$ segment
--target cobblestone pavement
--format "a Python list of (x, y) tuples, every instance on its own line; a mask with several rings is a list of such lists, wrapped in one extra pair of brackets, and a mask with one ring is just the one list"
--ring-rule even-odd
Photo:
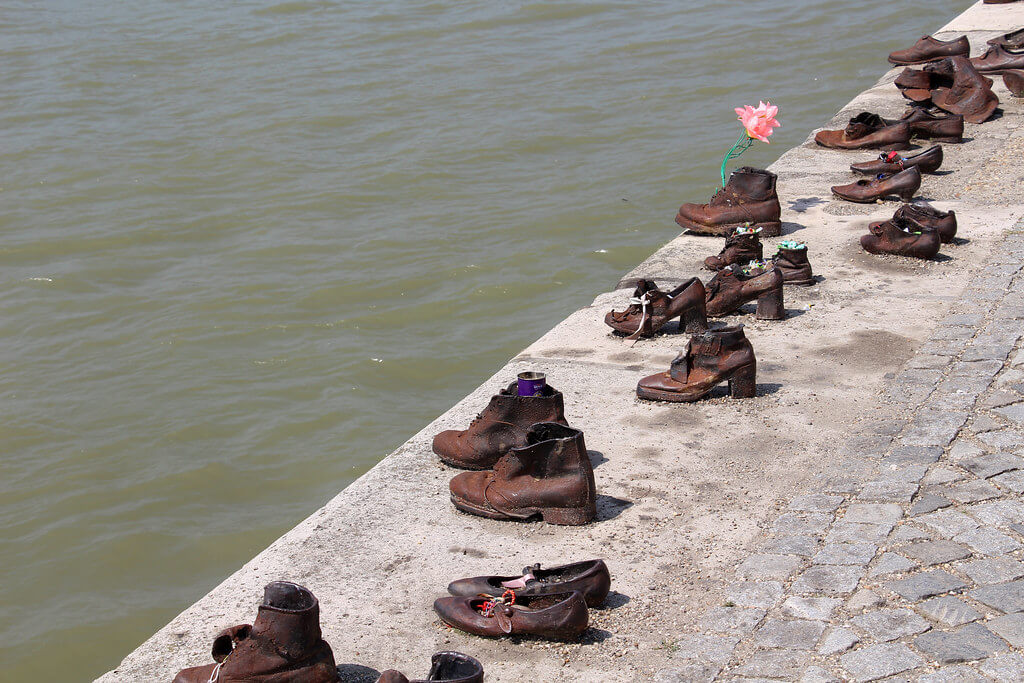
[(842, 447), (856, 456), (854, 467), (834, 474), (811, 493), (795, 498), (773, 523), (757, 551), (739, 565), (724, 603), (707, 609), (699, 622), (700, 632), (683, 635), (673, 646), (678, 665), (658, 672), (657, 682), (728, 680), (855, 681), (1024, 681), (1024, 478), (1024, 345), (1019, 345), (1024, 316), (1024, 220), (1004, 237), (975, 279), (939, 323), (931, 337), (886, 386), (881, 399), (892, 405), (892, 418), (851, 439)]

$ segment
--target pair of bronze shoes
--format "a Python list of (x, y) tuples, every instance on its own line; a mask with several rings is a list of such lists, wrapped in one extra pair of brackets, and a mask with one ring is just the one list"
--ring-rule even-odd
[(947, 143), (959, 143), (963, 141), (964, 123), (963, 116), (942, 111), (936, 108), (922, 105), (910, 107), (900, 119), (885, 119), (875, 113), (863, 112), (851, 118), (845, 130), (820, 130), (815, 136), (815, 142), (821, 146), (838, 149), (873, 149), (906, 150), (910, 148), (910, 140), (917, 138)]
[[(979, 124), (989, 119), (999, 104), (998, 96), (992, 91), (992, 80), (981, 73), (973, 61), (963, 56), (956, 56), (927, 64), (920, 70), (906, 68), (895, 80), (895, 84), (904, 97), (923, 106), (932, 105), (950, 113), (962, 116), (967, 122)], [(996, 46), (993, 50), (1003, 49)]]
[(715, 387), (727, 381), (732, 398), (753, 398), (756, 394), (756, 359), (751, 344), (744, 335), (743, 324), (711, 330), (692, 337), (685, 350), (674, 359), (667, 371), (645, 377), (638, 382), (637, 395), (642, 399), (673, 402), (692, 402), (707, 396)]
[(933, 258), (939, 251), (941, 244), (951, 242), (956, 234), (957, 226), (955, 211), (944, 212), (925, 205), (907, 204), (898, 209), (889, 221), (871, 223), (869, 227), (870, 233), (861, 237), (861, 244), (865, 251), (874, 254), (889, 254), (924, 259)]
[[(717, 272), (731, 265), (741, 266), (750, 262), (763, 260), (763, 246), (759, 238), (760, 228), (739, 228), (727, 238), (725, 245), (718, 255), (707, 257), (704, 261), (704, 268)], [(784, 284), (810, 286), (816, 283), (811, 265), (808, 259), (808, 249), (805, 243), (789, 240), (785, 240), (778, 245), (776, 254), (772, 256), (771, 260), (775, 268), (781, 272)]]
[(893, 196), (897, 196), (905, 202), (909, 202), (920, 188), (922, 181), (921, 169), (915, 165), (896, 172), (882, 172), (870, 179), (862, 179), (849, 184), (832, 186), (831, 190), (834, 195), (844, 200), (859, 203), (870, 203)]
[(565, 640), (575, 639), (587, 629), (589, 621), (588, 607), (599, 607), (608, 595), (610, 587), (610, 575), (604, 561), (597, 559), (544, 569), (538, 564), (524, 568), (521, 576), (483, 576), (457, 580), (447, 587), (451, 597), (437, 598), (433, 608), (443, 622), (466, 632), (487, 637), (500, 637), (506, 635), (524, 635)]
[(426, 679), (417, 679), (411, 680), (402, 673), (396, 670), (389, 670), (382, 672), (376, 683), (483, 683), (484, 669), (478, 660), (468, 655), (452, 651), (436, 652), (431, 659), (431, 667)]
[(851, 164), (850, 169), (856, 173), (876, 176), (880, 174), (895, 174), (912, 167), (917, 167), (922, 174), (929, 174), (934, 173), (941, 167), (944, 156), (942, 145), (935, 145), (927, 149), (913, 154), (901, 154), (896, 151), (881, 152), (877, 158), (870, 161)]

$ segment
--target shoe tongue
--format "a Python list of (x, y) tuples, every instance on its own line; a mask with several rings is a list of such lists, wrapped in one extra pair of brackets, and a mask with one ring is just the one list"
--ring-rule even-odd
[(658, 291), (657, 284), (653, 281), (644, 279), (640, 279), (637, 283), (634, 293), (634, 298), (641, 298), (645, 293)]
[(884, 122), (878, 114), (864, 112), (852, 118), (846, 128), (846, 137), (854, 139), (863, 137), (885, 126)]

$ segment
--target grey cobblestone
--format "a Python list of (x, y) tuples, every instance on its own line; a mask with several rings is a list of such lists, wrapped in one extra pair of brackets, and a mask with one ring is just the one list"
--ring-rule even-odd
[(1000, 636), (1014, 647), (1019, 648), (1024, 647), (1024, 614), (1015, 613), (1002, 616), (992, 620), (987, 623), (988, 628)]
[(754, 643), (762, 648), (773, 649), (778, 648), (785, 649), (808, 650), (813, 648), (825, 630), (827, 624), (819, 621), (768, 619), (763, 626), (754, 632)]
[(970, 579), (979, 584), (991, 584), (1007, 582), (1024, 576), (1024, 564), (1012, 558), (1006, 557), (976, 560), (964, 564), (957, 568), (967, 575)]
[(1016, 470), (1018, 471), (1009, 472), (993, 477), (992, 481), (1001, 488), (1016, 493), (1024, 493), (1024, 470)]
[(953, 663), (977, 660), (1007, 650), (1006, 644), (984, 626), (978, 623), (971, 623), (951, 631), (931, 631), (918, 636), (914, 641), (916, 648), (931, 658), (941, 663)]
[(835, 595), (849, 593), (856, 589), (863, 572), (860, 567), (852, 566), (829, 566), (823, 565), (809, 568), (799, 575), (792, 587), (794, 594), (808, 594)]
[(792, 679), (798, 677), (808, 662), (807, 652), (794, 650), (758, 650), (747, 655), (743, 664), (729, 671), (731, 675), (752, 677), (779, 678), (779, 677)]
[(998, 497), (1000, 494), (999, 488), (988, 482), (983, 480), (976, 480), (959, 483), (948, 488), (947, 495), (953, 500), (960, 503), (971, 503)]
[(984, 674), (1002, 683), (1018, 683), (1024, 679), (1024, 655), (1016, 654), (1009, 654), (992, 657), (980, 663), (979, 668)]
[(764, 552), (780, 554), (788, 554), (809, 557), (816, 553), (820, 544), (817, 538), (812, 536), (798, 536), (787, 536), (771, 537), (766, 539), (761, 543), (760, 548)]
[(880, 556), (876, 564), (869, 572), (869, 576), (873, 577), (886, 575), (898, 572), (903, 572), (913, 568), (915, 564), (904, 557), (894, 552), (887, 552)]
[(818, 653), (826, 656), (845, 652), (861, 641), (858, 635), (851, 629), (839, 627), (841, 628), (834, 628), (822, 641), (818, 648)]
[(750, 633), (764, 617), (766, 613), (765, 609), (735, 607), (715, 607), (706, 612), (699, 623), (700, 627), (704, 630), (727, 634), (743, 634)]
[(1012, 583), (987, 586), (972, 591), (968, 594), (976, 600), (990, 607), (1007, 613), (1024, 611), (1024, 581), (1017, 581)]
[(983, 454), (971, 459), (966, 459), (958, 463), (963, 468), (978, 476), (986, 479), (1010, 470), (1020, 469), (1024, 464), (1024, 458), (1005, 453), (997, 453), (995, 454)]
[(935, 672), (923, 675), (918, 679), (918, 683), (988, 683), (990, 680), (967, 665), (956, 665), (943, 668)]
[(784, 579), (790, 576), (801, 564), (801, 559), (792, 555), (772, 554), (756, 554), (749, 557), (738, 566), (737, 573), (741, 578), (750, 579)]
[(852, 623), (863, 630), (871, 639), (877, 642), (887, 642), (911, 635), (922, 633), (930, 628), (929, 623), (909, 609), (884, 609), (862, 614), (852, 618)]
[(890, 676), (919, 667), (925, 663), (923, 659), (911, 651), (905, 644), (883, 644), (864, 647), (842, 656), (840, 661), (842, 665), (852, 676), (855, 681), (862, 682)]
[(924, 493), (914, 503), (910, 511), (910, 516), (916, 516), (929, 513), (952, 505), (951, 501), (944, 497), (933, 493)]
[(889, 589), (910, 601), (916, 601), (929, 597), (965, 588), (967, 584), (955, 576), (943, 570), (931, 570), (912, 576), (891, 582), (887, 585)]
[(958, 511), (952, 510), (942, 510), (925, 515), (916, 517), (915, 520), (946, 539), (977, 528), (981, 525), (974, 519)]
[(953, 540), (966, 544), (976, 553), (987, 555), (999, 555), (1019, 549), (1021, 545), (1017, 540), (997, 530), (985, 527), (972, 530), (956, 536)]
[(964, 546), (947, 540), (939, 540), (910, 544), (900, 549), (901, 553), (912, 559), (916, 560), (926, 566), (941, 564), (965, 558), (971, 556), (971, 551)]
[(874, 558), (877, 548), (876, 544), (866, 543), (846, 543), (842, 544), (826, 544), (812, 559), (813, 564), (838, 565), (867, 565)]
[(783, 588), (781, 583), (776, 581), (768, 581), (766, 582), (739, 582), (732, 585), (727, 592), (727, 600), (735, 606), (754, 608), (769, 609), (779, 602), (783, 594)]
[(832, 598), (814, 598), (791, 596), (782, 605), (781, 611), (785, 615), (793, 618), (820, 621), (830, 621), (834, 610), (843, 603), (840, 599)]
[(829, 513), (834, 512), (844, 501), (843, 496), (820, 494), (809, 494), (811, 495), (799, 496), (791, 501), (789, 506), (790, 510), (799, 511)]
[(955, 627), (975, 620), (981, 617), (980, 613), (961, 599), (950, 596), (928, 599), (916, 606), (920, 612), (929, 618), (947, 627)]

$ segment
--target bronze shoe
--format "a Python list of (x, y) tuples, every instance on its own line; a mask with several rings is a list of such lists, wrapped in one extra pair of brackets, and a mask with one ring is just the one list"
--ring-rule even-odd
[(679, 329), (692, 334), (706, 330), (708, 326), (705, 311), (705, 291), (700, 279), (692, 278), (670, 292), (664, 292), (658, 289), (656, 283), (650, 280), (639, 280), (628, 308), (622, 312), (610, 311), (605, 318), (605, 323), (618, 332), (636, 337), (650, 337), (660, 330), (665, 324), (674, 318), (679, 317)]
[(706, 286), (707, 294), (706, 310), (709, 317), (721, 317), (734, 312), (747, 302), (757, 300), (756, 318), (760, 319), (777, 320), (785, 319), (785, 311), (783, 303), (783, 276), (770, 262), (758, 261), (743, 267), (734, 265), (721, 269)]
[(852, 164), (850, 168), (855, 172), (863, 174), (876, 176), (880, 174), (894, 174), (911, 167), (916, 167), (923, 173), (933, 173), (940, 168), (943, 160), (943, 149), (939, 144), (916, 154), (901, 155), (896, 152), (883, 152), (873, 161)]
[(790, 240), (786, 240), (779, 245), (777, 252), (772, 258), (773, 265), (782, 275), (784, 284), (803, 286), (812, 286), (816, 283), (808, 257), (807, 244)]
[(869, 224), (870, 233), (861, 237), (861, 244), (865, 251), (874, 254), (889, 254), (924, 259), (931, 259), (939, 252), (940, 240), (938, 232), (930, 230), (919, 231), (913, 230), (916, 226), (895, 216), (891, 220)]
[(1024, 97), (1024, 69), (1016, 69), (1003, 72), (1003, 78), (1004, 84), (1014, 97)]
[(988, 45), (1000, 45), (1004, 48), (1011, 51), (1024, 50), (1024, 28), (1021, 28), (998, 36), (987, 41)]
[(931, 230), (937, 232), (942, 243), (950, 243), (957, 233), (957, 219), (954, 211), (944, 212), (923, 204), (905, 204), (896, 211), (895, 217), (899, 220), (899, 224), (909, 223), (917, 228), (906, 227), (913, 232)]
[[(953, 69), (953, 84), (949, 87), (939, 87), (931, 89), (931, 100), (934, 105), (944, 110), (963, 116), (966, 122), (978, 124), (983, 123), (993, 114), (999, 103), (998, 97), (991, 89), (992, 81), (978, 72), (970, 61), (963, 57), (953, 57), (938, 63), (929, 65), (925, 68)], [(992, 50), (1001, 49), (993, 46)]]
[(686, 203), (681, 206), (675, 219), (676, 223), (685, 229), (698, 234), (728, 236), (737, 228), (748, 224), (762, 227), (764, 236), (777, 236), (781, 234), (781, 208), (776, 190), (777, 176), (769, 171), (747, 167), (743, 167), (732, 172), (725, 187), (716, 192), (707, 204)]
[(525, 445), (528, 431), (533, 424), (540, 422), (557, 422), (565, 425), (563, 394), (549, 385), (545, 387), (543, 395), (526, 397), (518, 395), (517, 382), (513, 382), (490, 399), (489, 404), (472, 422), (466, 430), (446, 430), (436, 435), (433, 440), (432, 449), (444, 463), (457, 468), (476, 470), (489, 468), (510, 449)]
[(899, 150), (910, 149), (911, 130), (908, 123), (902, 122), (890, 125), (877, 114), (863, 112), (851, 118), (845, 130), (821, 130), (814, 136), (817, 144), (828, 148), (847, 149), (883, 148)]
[(395, 670), (389, 670), (382, 672), (376, 683), (483, 683), (484, 677), (484, 671), (480, 662), (472, 657), (458, 652), (447, 651), (435, 653), (431, 658), (432, 664), (427, 679), (416, 679), (411, 681), (403, 674)]
[(908, 65), (921, 64), (956, 55), (968, 55), (970, 51), (970, 46), (967, 36), (962, 36), (951, 41), (941, 41), (929, 35), (921, 37), (911, 48), (890, 53), (888, 61), (895, 65)]
[(515, 594), (505, 598), (479, 597), (441, 597), (434, 602), (434, 610), (445, 623), (471, 634), (488, 637), (500, 637), (506, 635), (527, 635), (564, 640), (574, 640), (587, 629), (589, 617), (586, 603), (582, 595), (577, 592), (530, 596)]
[[(910, 106), (902, 118), (895, 120), (885, 120), (888, 124), (893, 125), (900, 122), (907, 122), (911, 129), (912, 137), (947, 143), (963, 143), (964, 123), (963, 117), (937, 109), (929, 109), (919, 106)], [(930, 90), (927, 94), (927, 99), (930, 99)]]
[(994, 74), (1000, 74), (1007, 70), (1024, 68), (1024, 52), (1011, 52), (1001, 45), (991, 45), (984, 54), (978, 57), (969, 58), (970, 63), (979, 73)]
[(763, 246), (758, 235), (762, 229), (745, 226), (737, 229), (726, 238), (725, 245), (717, 256), (709, 256), (704, 261), (704, 266), (709, 270), (716, 271), (733, 264), (742, 264), (754, 260), (761, 260), (763, 256)]
[(673, 360), (668, 371), (645, 377), (638, 382), (637, 397), (651, 400), (677, 402), (690, 402), (698, 400), (710, 393), (721, 382), (728, 381), (732, 398), (750, 398), (756, 396), (756, 360), (751, 346), (743, 332), (743, 324), (707, 332), (691, 338), (686, 350)]
[(451, 501), (458, 509), (471, 514), (502, 520), (525, 520), (539, 515), (547, 523), (565, 525), (582, 525), (591, 522), (596, 514), (596, 495), (593, 472), (581, 431), (558, 423), (537, 423), (529, 429), (525, 445), (509, 451), (497, 461), (491, 471), (460, 473), (450, 481)]
[(897, 173), (883, 173), (872, 179), (862, 179), (850, 184), (831, 187), (832, 192), (838, 197), (855, 203), (870, 203), (893, 195), (897, 195), (906, 202), (911, 200), (921, 185), (921, 171), (916, 167), (911, 167)]
[(331, 648), (321, 637), (318, 601), (308, 589), (290, 582), (276, 581), (265, 586), (263, 602), (252, 625), (245, 624), (227, 629), (219, 634), (213, 643), (212, 654), (215, 663), (181, 670), (173, 683), (239, 683), (257, 681), (280, 683), (299, 681), (306, 683), (334, 683), (340, 680)]
[(603, 603), (610, 590), (610, 574), (603, 560), (597, 559), (542, 569), (539, 563), (524, 568), (522, 576), (481, 576), (456, 580), (448, 585), (448, 592), (454, 596), (472, 597), (481, 595), (500, 596), (507, 590), (514, 590), (517, 596), (529, 596), (553, 593), (566, 593), (577, 591), (583, 596), (588, 606), (597, 607)]

